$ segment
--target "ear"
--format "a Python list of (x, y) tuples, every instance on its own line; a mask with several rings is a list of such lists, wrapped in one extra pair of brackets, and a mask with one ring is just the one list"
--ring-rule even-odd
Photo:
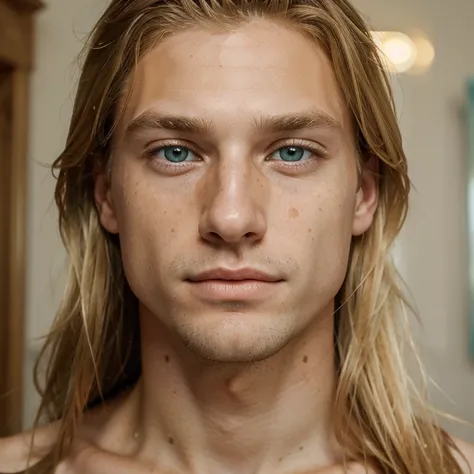
[(103, 227), (109, 232), (113, 234), (118, 234), (118, 225), (109, 181), (106, 177), (105, 171), (101, 171), (100, 173), (96, 174), (94, 182), (94, 196), (99, 215), (99, 219)]
[(376, 157), (372, 157), (368, 162), (364, 164), (359, 176), (359, 188), (356, 195), (355, 209), (352, 232), (353, 236), (359, 236), (366, 232), (371, 226), (378, 203), (379, 194), (378, 185), (378, 161)]

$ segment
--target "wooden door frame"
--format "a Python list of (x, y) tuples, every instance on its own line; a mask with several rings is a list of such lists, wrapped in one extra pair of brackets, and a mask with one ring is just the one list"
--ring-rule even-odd
[(25, 292), (25, 257), (27, 178), (27, 153), (29, 106), (29, 83), (33, 62), (33, 13), (43, 6), (41, 0), (0, 0), (0, 62), (11, 68), (12, 79), (11, 118), (11, 142), (10, 156), (5, 159), (10, 159), (10, 187), (8, 221), (6, 225), (9, 255), (6, 263), (8, 284), (7, 307), (1, 308), (0, 327), (7, 347), (2, 349), (6, 355), (0, 373), (8, 393), (0, 395), (0, 404), (4, 404), (2, 412), (8, 414), (7, 419), (0, 421), (4, 426), (0, 426), (0, 435), (6, 435), (22, 430), (23, 396), (23, 371), (25, 339), (24, 324)]

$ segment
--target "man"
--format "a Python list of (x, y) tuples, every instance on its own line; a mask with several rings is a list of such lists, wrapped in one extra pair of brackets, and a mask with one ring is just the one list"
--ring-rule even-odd
[(409, 336), (403, 317), (404, 301), (390, 257), (390, 247), (405, 218), (409, 188), (405, 157), (380, 58), (362, 19), (346, 0), (262, 1), (114, 0), (94, 30), (79, 87), (67, 145), (54, 165), (59, 172), (56, 194), (62, 235), (70, 256), (70, 272), (64, 301), (45, 348), (50, 358), (40, 413), (52, 423), (31, 434), (1, 441), (0, 472), (24, 471), (29, 458), (32, 473), (328, 473), (466, 473), (473, 458), (472, 447), (453, 440), (433, 422), (427, 403), (417, 394), (408, 394), (409, 381), (400, 351)]

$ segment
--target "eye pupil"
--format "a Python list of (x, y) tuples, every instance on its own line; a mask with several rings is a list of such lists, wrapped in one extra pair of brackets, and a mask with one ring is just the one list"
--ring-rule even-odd
[(279, 154), (280, 154), (280, 158), (284, 161), (300, 161), (304, 154), (304, 152), (303, 148), (299, 147), (291, 146), (287, 146), (289, 147), (285, 147), (281, 148)]
[(189, 152), (186, 148), (174, 146), (172, 147), (165, 147), (164, 152), (165, 158), (170, 161), (173, 162), (180, 162), (185, 161), (188, 156)]

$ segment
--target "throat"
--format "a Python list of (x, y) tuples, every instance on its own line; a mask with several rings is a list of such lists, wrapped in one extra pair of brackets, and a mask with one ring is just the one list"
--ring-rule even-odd
[(270, 474), (305, 471), (331, 465), (339, 460), (338, 451), (333, 432), (333, 406), (336, 384), (332, 327), (319, 325), (312, 333), (293, 341), (273, 356), (261, 361), (241, 363), (224, 363), (208, 361), (195, 356), (182, 345), (175, 344), (171, 336), (149, 321), (157, 318), (142, 320), (142, 377), (136, 388), (136, 426), (139, 433), (137, 443), (139, 455), (152, 460), (156, 470), (169, 468), (171, 464), (177, 471), (208, 474), (224, 472)]

